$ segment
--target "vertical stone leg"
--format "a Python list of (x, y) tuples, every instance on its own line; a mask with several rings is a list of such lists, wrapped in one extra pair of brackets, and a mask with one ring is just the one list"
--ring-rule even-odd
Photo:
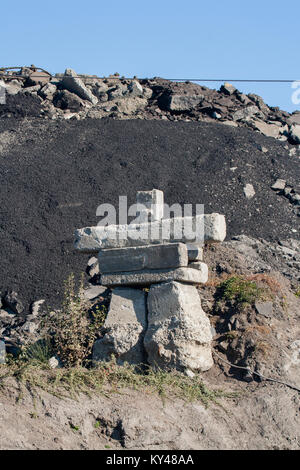
[(93, 360), (94, 364), (100, 361), (109, 361), (113, 355), (116, 357), (118, 365), (127, 362), (134, 364), (145, 363), (146, 359), (144, 350), (143, 341), (147, 323), (146, 310), (146, 295), (143, 290), (125, 287), (121, 287), (113, 290), (109, 311), (103, 327), (105, 335), (95, 342), (93, 348)]
[(143, 204), (143, 210), (138, 212), (144, 222), (162, 220), (164, 213), (164, 194), (161, 190), (154, 189), (150, 191), (138, 191), (136, 199), (137, 204)]
[(149, 364), (166, 370), (175, 369), (182, 371), (189, 369), (195, 371), (205, 371), (211, 368), (213, 364), (211, 348), (212, 337), (209, 319), (202, 309), (199, 295), (196, 287), (175, 282), (170, 282), (162, 284), (154, 285), (150, 288), (148, 296), (148, 328), (145, 336), (144, 343), (148, 356)]

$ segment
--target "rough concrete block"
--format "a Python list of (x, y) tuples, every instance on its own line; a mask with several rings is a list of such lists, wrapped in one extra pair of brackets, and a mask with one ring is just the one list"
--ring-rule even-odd
[(203, 263), (202, 264), (204, 265), (202, 270), (195, 269), (187, 267), (181, 267), (176, 269), (154, 270), (147, 270), (131, 272), (113, 273), (103, 274), (100, 281), (102, 285), (106, 286), (123, 285), (137, 285), (146, 286), (157, 283), (174, 281), (178, 281), (190, 284), (202, 284), (207, 282), (208, 274), (207, 266)]
[(179, 243), (174, 243), (172, 244), (148, 245), (141, 247), (127, 247), (123, 248), (100, 250), (98, 257), (99, 261), (100, 272), (103, 273), (121, 272), (128, 271), (139, 271), (143, 269), (160, 269), (175, 268), (188, 265), (188, 259), (187, 248), (185, 244)]
[(150, 223), (122, 225), (99, 226), (82, 228), (75, 231), (75, 248), (80, 251), (89, 253), (97, 251), (107, 248), (116, 248), (132, 246), (142, 246), (150, 244), (158, 244), (174, 242), (193, 243), (201, 243), (205, 242), (210, 243), (223, 241), (226, 236), (226, 224), (224, 215), (215, 213), (182, 218), (178, 217), (171, 219), (163, 219)]
[(120, 287), (113, 290), (109, 311), (104, 324), (105, 335), (94, 343), (93, 352), (93, 362), (110, 360), (113, 354), (118, 362), (120, 365), (126, 361), (132, 364), (139, 364), (145, 362), (145, 353), (143, 344), (143, 340), (147, 323), (146, 310), (146, 294), (143, 290)]
[(156, 189), (154, 189), (150, 191), (138, 191), (136, 199), (137, 204), (142, 204), (145, 208), (137, 213), (142, 216), (144, 222), (150, 221), (154, 221), (162, 219), (164, 214), (164, 192)]
[(150, 365), (166, 370), (175, 369), (182, 371), (189, 369), (193, 371), (207, 371), (213, 364), (211, 348), (212, 334), (209, 320), (202, 309), (199, 295), (196, 288), (176, 282), (170, 282), (151, 287), (148, 296), (148, 328), (143, 342), (148, 355), (148, 361)]
[(192, 109), (200, 105), (204, 99), (204, 95), (200, 94), (198, 95), (170, 95), (170, 96), (167, 103), (167, 108), (171, 111), (184, 111)]
[(189, 261), (202, 261), (203, 259), (203, 245), (193, 244), (187, 244), (188, 253), (188, 257)]
[(62, 87), (75, 94), (84, 100), (89, 100), (93, 105), (97, 104), (98, 100), (92, 93), (85, 85), (82, 80), (78, 77), (75, 71), (71, 69), (66, 69), (62, 81)]

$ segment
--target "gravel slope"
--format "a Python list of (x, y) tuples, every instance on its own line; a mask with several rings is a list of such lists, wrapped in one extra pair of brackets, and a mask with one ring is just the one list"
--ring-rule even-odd
[[(45, 297), (51, 306), (59, 304), (63, 281), (71, 271), (77, 275), (85, 269), (87, 256), (76, 254), (73, 249), (73, 233), (76, 228), (97, 224), (96, 207), (103, 202), (117, 204), (119, 195), (128, 195), (129, 203), (133, 203), (136, 191), (155, 188), (163, 189), (167, 203), (204, 203), (206, 212), (220, 212), (225, 214), (228, 227), (228, 237), (241, 233), (270, 240), (293, 237), (299, 240), (299, 210), (289, 203), (287, 199), (274, 193), (270, 187), (276, 178), (286, 178), (291, 185), (298, 185), (300, 170), (299, 156), (289, 156), (289, 145), (246, 129), (238, 129), (214, 123), (189, 122), (92, 120), (51, 122), (40, 119), (0, 119), (0, 173), (1, 179), (0, 236), (2, 252), (0, 280), (0, 292), (4, 293), (7, 289), (15, 289), (26, 303)], [(248, 183), (253, 184), (256, 194), (251, 200), (246, 199), (242, 188)], [(269, 151), (264, 153), (259, 149), (260, 144)]]

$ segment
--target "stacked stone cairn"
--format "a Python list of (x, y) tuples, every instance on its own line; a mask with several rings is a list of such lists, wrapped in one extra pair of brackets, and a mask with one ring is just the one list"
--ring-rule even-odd
[[(111, 302), (103, 330), (103, 336), (95, 342), (93, 349), (93, 362), (110, 360), (113, 354), (119, 364), (126, 362), (137, 365), (146, 363), (164, 370), (176, 369), (183, 372), (207, 371), (213, 364), (211, 347), (212, 331), (209, 320), (201, 307), (201, 301), (196, 285), (207, 283), (208, 267), (203, 261), (203, 247), (205, 243), (212, 243), (224, 241), (226, 234), (225, 216), (216, 213), (186, 217), (164, 218), (164, 192), (155, 189), (151, 191), (141, 191), (137, 193), (137, 204), (144, 208), (139, 214), (146, 221), (139, 224), (98, 226), (79, 229), (75, 233), (75, 247), (80, 251), (86, 253), (98, 252), (100, 283), (112, 289)], [(176, 228), (177, 223), (189, 222), (194, 229), (197, 221), (201, 221), (203, 229), (202, 241), (195, 237), (195, 230), (186, 236), (186, 231), (178, 238)], [(163, 229), (166, 224), (170, 224), (169, 237), (164, 238)]]

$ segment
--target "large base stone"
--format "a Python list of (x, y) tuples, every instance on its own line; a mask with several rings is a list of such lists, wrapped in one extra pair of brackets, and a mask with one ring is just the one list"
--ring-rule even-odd
[(105, 274), (101, 275), (100, 283), (105, 286), (126, 285), (139, 285), (146, 286), (158, 283), (174, 281), (178, 281), (190, 284), (199, 284), (206, 283), (208, 278), (208, 266), (204, 263), (199, 263), (198, 269), (195, 269), (187, 267), (183, 267), (175, 269), (155, 270), (147, 270), (131, 272), (113, 273)]
[(182, 371), (188, 369), (196, 371), (205, 371), (212, 367), (213, 363), (211, 348), (212, 337), (210, 323), (201, 306), (200, 298), (196, 288), (176, 282), (171, 282), (151, 287), (148, 296), (148, 328), (145, 336), (144, 343), (148, 356), (148, 361), (150, 365), (161, 368), (165, 370), (176, 369)]
[(145, 353), (143, 344), (143, 340), (147, 323), (146, 314), (146, 301), (145, 292), (141, 290), (121, 287), (113, 290), (109, 311), (103, 327), (105, 333), (103, 337), (94, 343), (93, 352), (93, 360), (94, 364), (99, 361), (109, 361), (114, 354), (118, 363), (122, 365), (125, 361), (134, 364), (145, 363)]
[(130, 271), (139, 271), (145, 269), (166, 269), (187, 266), (188, 260), (187, 248), (185, 244), (179, 243), (175, 244), (157, 245), (147, 245), (143, 247), (131, 247), (115, 249), (101, 250), (98, 256), (100, 271), (102, 273), (106, 273)]

